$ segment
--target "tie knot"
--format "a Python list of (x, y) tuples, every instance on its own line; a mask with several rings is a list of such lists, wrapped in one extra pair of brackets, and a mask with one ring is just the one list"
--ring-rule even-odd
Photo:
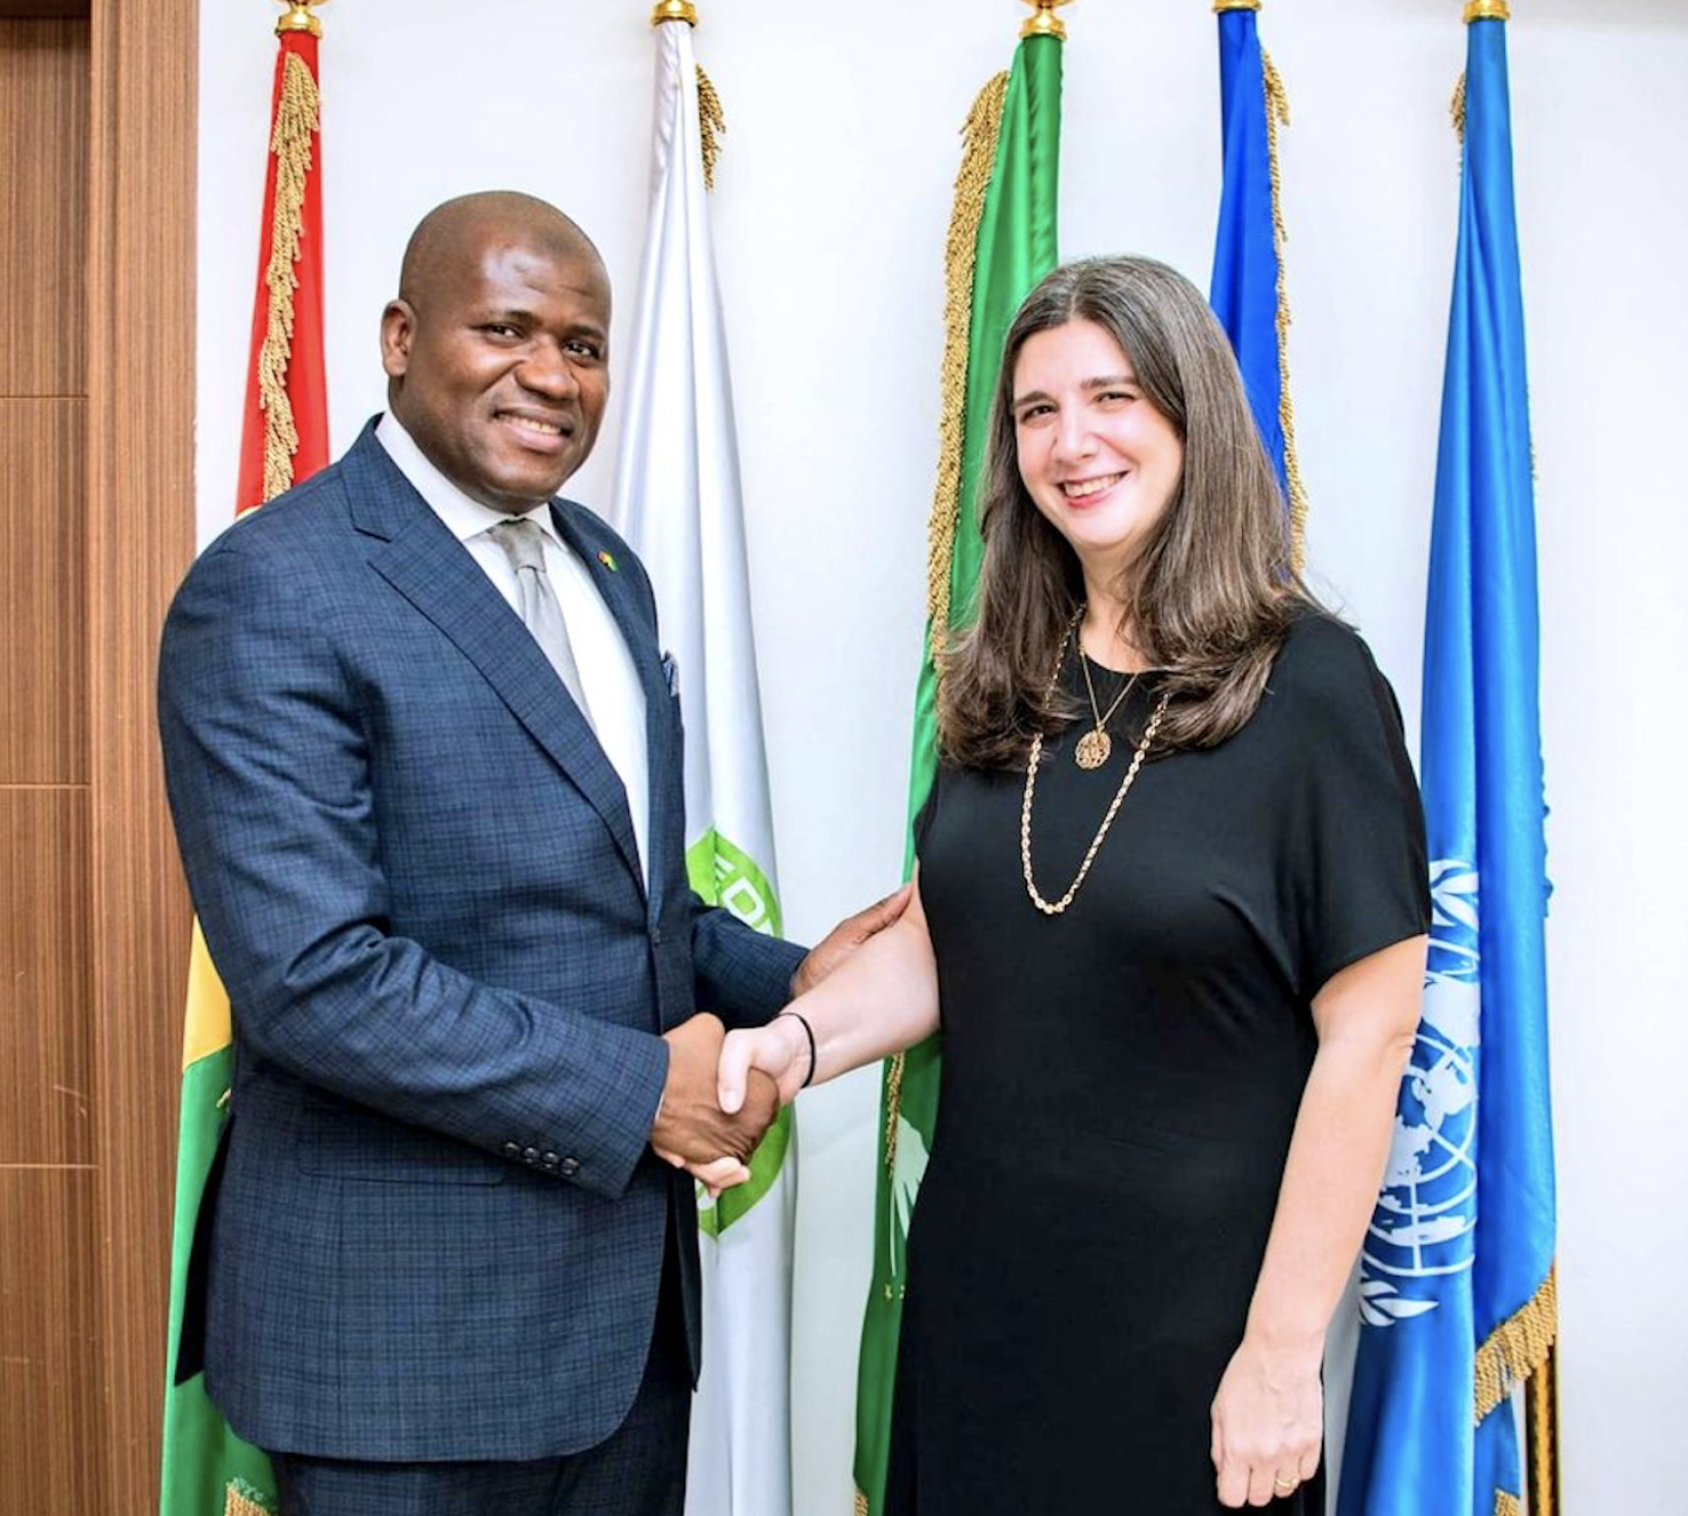
[(518, 573), (523, 569), (529, 568), (544, 572), (544, 533), (537, 523), (527, 518), (516, 518), (501, 523), (489, 529), (488, 533), (501, 547)]

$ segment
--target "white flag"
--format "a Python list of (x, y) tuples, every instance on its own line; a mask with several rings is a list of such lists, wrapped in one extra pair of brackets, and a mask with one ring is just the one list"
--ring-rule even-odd
[[(666, 643), (677, 667), (687, 731), (685, 781), (688, 865), (693, 887), (763, 932), (779, 932), (771, 822), (750, 609), (738, 456), (728, 367), (706, 199), (698, 80), (687, 23), (658, 24), (652, 193), (615, 490), (616, 519), (651, 573)], [(790, 1265), (797, 1180), (794, 1132), (789, 1109), (767, 1136), (752, 1165), (753, 1179), (712, 1205), (700, 1194), (705, 1369), (693, 1409), (686, 1516), (790, 1516), (789, 1434)]]

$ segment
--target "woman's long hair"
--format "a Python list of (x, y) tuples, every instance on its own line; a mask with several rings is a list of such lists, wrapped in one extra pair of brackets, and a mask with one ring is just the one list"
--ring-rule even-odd
[(1253, 714), (1290, 623), (1309, 597), (1291, 567), (1287, 512), (1245, 395), (1228, 339), (1199, 291), (1174, 270), (1149, 258), (1111, 257), (1071, 263), (1055, 270), (1027, 297), (1009, 330), (993, 404), (980, 496), (984, 548), (977, 595), (978, 621), (942, 654), (938, 711), (940, 747), (947, 759), (971, 768), (1023, 765), (1033, 733), (1055, 734), (1079, 715), (1077, 704), (1050, 683), (1062, 642), (1084, 592), (1078, 558), (1032, 501), (1019, 472), (1012, 398), (1017, 359), (1029, 336), (1080, 319), (1108, 330), (1126, 354), (1145, 397), (1173, 424), (1185, 447), (1181, 476), (1165, 511), (1149, 532), (1118, 590), (1127, 611), (1123, 629), (1162, 679), (1170, 703), (1156, 742), (1161, 749), (1212, 746), (1235, 734)]

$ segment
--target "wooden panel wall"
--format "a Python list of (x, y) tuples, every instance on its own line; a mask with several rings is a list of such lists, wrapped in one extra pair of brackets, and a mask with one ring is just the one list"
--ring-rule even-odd
[[(163, 798), (153, 711), (156, 643), (166, 604), (193, 551), (192, 408), (196, 0), (0, 0), (0, 460), (0, 981), (0, 1511), (6, 1516), (90, 1516), (156, 1509), (179, 1050), (189, 919)], [(11, 19), (81, 10), (83, 21)]]
[(0, 227), (0, 570), (0, 820), (0, 1215), (0, 1474), (7, 1516), (99, 1510), (107, 1491), (96, 1267), (97, 1121), (90, 988), (90, 842), (86, 442), (89, 27), (79, 21), (0, 21), (0, 157), (8, 176)]
[(96, 1087), (102, 1104), (97, 1130), (96, 1218), (107, 1443), (115, 1510), (156, 1510), (181, 1040), (190, 916), (165, 800), (154, 710), (157, 644), (167, 605), (194, 552), (193, 400), (198, 0), (94, 0), (91, 36), (91, 155), (89, 273), (89, 496), (90, 885), (95, 938), (90, 963)]

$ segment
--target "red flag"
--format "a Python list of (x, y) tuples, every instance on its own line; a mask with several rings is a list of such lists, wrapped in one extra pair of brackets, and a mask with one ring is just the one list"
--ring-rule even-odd
[(255, 507), (327, 465), (329, 454), (323, 343), (323, 246), (320, 183), (320, 101), (318, 87), (318, 36), (304, 28), (282, 31), (273, 90), (271, 146), (267, 167), (236, 512)]

